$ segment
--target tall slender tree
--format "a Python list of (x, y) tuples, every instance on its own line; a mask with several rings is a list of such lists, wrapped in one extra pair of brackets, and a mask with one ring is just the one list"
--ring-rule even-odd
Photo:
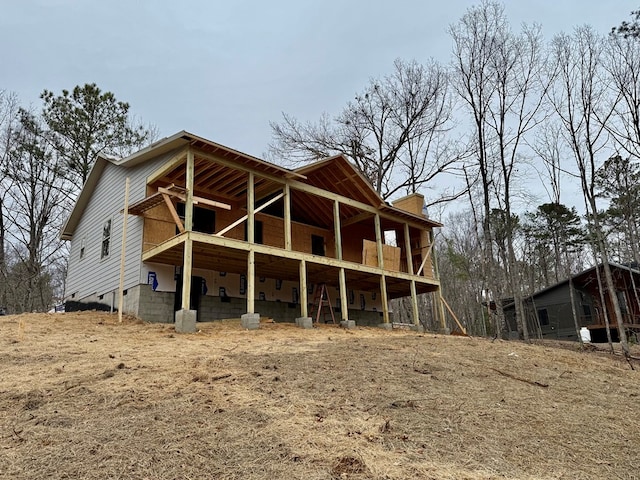
[[(524, 27), (519, 35), (511, 31), (502, 4), (484, 0), (480, 5), (470, 8), (458, 23), (450, 28), (454, 44), (453, 66), (455, 88), (463, 100), (474, 121), (472, 140), (476, 157), (476, 166), (481, 177), (484, 205), (483, 230), (486, 262), (493, 262), (492, 212), (504, 212), (503, 222), (499, 222), (504, 234), (505, 259), (504, 270), (515, 304), (519, 330), (524, 338), (529, 339), (521, 299), (521, 282), (514, 247), (516, 223), (512, 222), (514, 203), (514, 182), (518, 166), (522, 166), (522, 152), (525, 146), (524, 137), (543, 119), (542, 108), (546, 83), (543, 79), (541, 65), (542, 45), (539, 27)], [(501, 288), (494, 279), (494, 297), (500, 307)], [(489, 268), (494, 277), (496, 273), (495, 269)]]
[(571, 148), (578, 172), (589, 220), (590, 233), (595, 242), (596, 250), (603, 267), (604, 277), (610, 302), (613, 308), (619, 331), (620, 341), (624, 354), (628, 357), (629, 351), (622, 314), (613, 281), (606, 242), (598, 212), (596, 184), (596, 175), (599, 165), (599, 159), (606, 150), (608, 138), (606, 125), (614, 113), (615, 101), (608, 96), (609, 91), (602, 72), (603, 50), (603, 40), (590, 27), (579, 27), (572, 36), (564, 34), (556, 36), (552, 42), (554, 65), (558, 75), (549, 97), (563, 126), (563, 136)]

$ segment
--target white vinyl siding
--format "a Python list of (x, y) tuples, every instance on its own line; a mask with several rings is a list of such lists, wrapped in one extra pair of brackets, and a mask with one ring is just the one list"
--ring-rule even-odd
[[(146, 197), (146, 178), (174, 155), (175, 150), (130, 169), (108, 163), (105, 167), (74, 232), (71, 242), (65, 296), (76, 293), (75, 299), (80, 300), (91, 295), (99, 295), (118, 289), (122, 238), (123, 215), (125, 182), (127, 175), (130, 179), (129, 204)], [(142, 250), (143, 218), (136, 216), (128, 216), (124, 288), (132, 288), (140, 283), (140, 269)], [(106, 219), (111, 219), (109, 242), (109, 255), (101, 259), (103, 244), (103, 227)]]

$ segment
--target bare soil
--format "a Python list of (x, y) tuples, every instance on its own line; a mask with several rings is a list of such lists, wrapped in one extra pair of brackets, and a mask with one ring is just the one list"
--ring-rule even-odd
[(96, 479), (468, 479), (553, 479), (640, 478), (640, 363), (634, 371), (623, 358), (592, 349), (578, 351), (578, 345), (532, 344), (365, 328), (345, 330), (329, 325), (305, 331), (291, 324), (263, 323), (258, 331), (243, 331), (238, 320), (198, 324), (199, 333), (188, 335), (174, 333), (172, 325), (148, 324), (129, 318), (119, 325), (115, 316), (94, 312), (78, 314), (0, 316), (0, 478), (23, 479), (63, 478)]

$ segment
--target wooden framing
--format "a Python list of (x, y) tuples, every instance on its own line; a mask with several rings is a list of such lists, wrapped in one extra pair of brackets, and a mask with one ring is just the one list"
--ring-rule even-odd
[[(191, 282), (193, 262), (193, 242), (190, 235), (185, 238), (184, 253), (184, 258), (182, 272), (182, 299), (181, 308), (184, 310), (189, 310), (191, 306), (190, 303)], [(194, 156), (190, 147), (187, 151), (186, 174), (185, 220), (184, 224), (186, 232), (191, 232), (193, 228), (193, 197), (194, 177), (195, 173), (194, 168)]]
[[(299, 282), (301, 316), (307, 316), (307, 276), (312, 268), (315, 283), (330, 283), (339, 289), (341, 318), (348, 321), (348, 283), (379, 291), (384, 323), (390, 323), (388, 300), (400, 295), (410, 295), (414, 322), (418, 324), (417, 292), (438, 291), (440, 282), (425, 267), (431, 255), (432, 241), (428, 245), (422, 240), (429, 237), (427, 232), (436, 224), (408, 210), (404, 211), (386, 205), (343, 159), (335, 160), (339, 168), (331, 169), (332, 159), (325, 160), (328, 170), (317, 185), (305, 182), (305, 175), (292, 172), (280, 174), (277, 168), (268, 168), (257, 160), (248, 162), (237, 160), (242, 157), (201, 150), (197, 142), (181, 150), (147, 178), (149, 186), (155, 188), (162, 197), (161, 204), (168, 210), (163, 215), (174, 222), (179, 232), (143, 250), (142, 261), (182, 265), (182, 309), (189, 309), (192, 268), (215, 269), (223, 257), (229, 259), (229, 267), (247, 275), (247, 313), (255, 313), (256, 275), (266, 268), (297, 278)], [(225, 226), (210, 234), (194, 231), (194, 207), (198, 204), (221, 210), (219, 221)], [(385, 244), (384, 231), (395, 230), (403, 239), (398, 247)], [(322, 236), (324, 243), (324, 255), (316, 253), (313, 235)], [(365, 254), (367, 242), (374, 243), (375, 262), (368, 262)], [(185, 203), (184, 221), (178, 214), (171, 196)], [(258, 220), (269, 237), (256, 242), (256, 227)], [(301, 208), (306, 209), (307, 220), (317, 225), (302, 223), (297, 220)], [(256, 207), (256, 201), (275, 193), (273, 197)], [(357, 191), (354, 199), (346, 196), (352, 187)], [(403, 250), (407, 265), (401, 267), (400, 254)], [(171, 182), (184, 183), (184, 190), (173, 187)], [(343, 183), (343, 189), (328, 190)], [(206, 167), (205, 175), (195, 173)], [(272, 228), (279, 228), (281, 232), (276, 235)], [(246, 222), (244, 233), (239, 227)], [(241, 215), (243, 206), (247, 214)]]

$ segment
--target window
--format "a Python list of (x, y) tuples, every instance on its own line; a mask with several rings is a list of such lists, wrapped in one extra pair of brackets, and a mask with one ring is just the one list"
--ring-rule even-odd
[(81, 240), (80, 249), (80, 255), (79, 253), (80, 259), (83, 259), (85, 255), (86, 241), (86, 236), (83, 236)]
[[(215, 211), (195, 206), (193, 208), (193, 231), (210, 234), (215, 233)], [(184, 223), (185, 215), (185, 203), (178, 203), (176, 206), (176, 211), (178, 215)], [(176, 234), (180, 233), (176, 226)]]
[(311, 240), (312, 254), (315, 255), (324, 256), (325, 254), (324, 237), (316, 235), (311, 235)]
[(540, 325), (543, 326), (548, 326), (549, 324), (549, 318), (547, 309), (538, 309), (537, 314), (538, 312), (538, 317)]
[(101, 258), (105, 258), (105, 257), (109, 256), (110, 250), (110, 245), (111, 229), (112, 223), (111, 219), (109, 219), (103, 223), (103, 231), (101, 249)]

